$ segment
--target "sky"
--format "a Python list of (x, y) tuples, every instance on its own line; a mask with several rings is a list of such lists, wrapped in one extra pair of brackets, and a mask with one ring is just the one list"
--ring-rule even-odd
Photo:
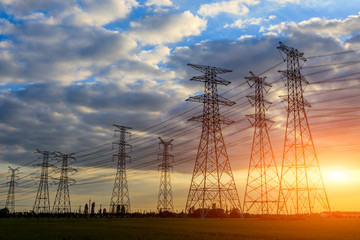
[[(286, 106), (278, 96), (286, 94), (286, 88), (278, 70), (287, 69), (282, 56), (276, 48), (279, 41), (303, 51), (307, 61), (302, 63), (302, 72), (310, 83), (303, 94), (312, 106), (308, 113), (313, 138), (332, 210), (360, 211), (360, 146), (359, 133), (360, 99), (359, 92), (360, 2), (356, 0), (343, 1), (331, 0), (230, 0), (224, 1), (146, 0), (0, 0), (0, 204), (5, 205), (8, 177), (8, 166), (19, 167), (16, 206), (17, 210), (32, 209), (39, 181), (39, 167), (32, 165), (41, 162), (41, 156), (33, 153), (37, 150), (73, 153), (76, 161), (71, 164), (78, 171), (71, 176), (77, 181), (70, 188), (73, 210), (91, 200), (105, 207), (109, 205), (115, 174), (116, 163), (111, 160), (116, 150), (111, 144), (115, 140), (113, 123), (131, 127), (131, 160), (128, 164), (128, 181), (132, 210), (155, 210), (160, 178), (158, 170), (159, 136), (166, 140), (174, 139), (172, 152), (174, 156), (172, 182), (175, 209), (180, 212), (185, 206), (201, 130), (200, 124), (186, 120), (201, 113), (201, 105), (184, 101), (190, 96), (198, 94), (204, 89), (201, 83), (189, 81), (190, 77), (201, 74), (185, 64), (190, 63), (216, 66), (234, 70), (220, 76), (232, 82), (229, 86), (219, 88), (219, 92), (238, 104), (222, 108), (222, 114), (234, 120), (235, 124), (222, 128), (241, 202), (244, 194), (251, 149), (252, 129), (245, 116), (254, 112), (246, 97), (254, 92), (246, 83), (244, 77), (249, 76), (249, 70), (266, 78), (273, 85), (266, 98), (273, 103), (266, 114), (274, 121), (270, 134), (276, 161), (280, 168), (286, 121)], [(50, 170), (50, 202), (53, 203), (57, 187), (56, 180), (59, 176), (57, 168)], [(59, 166), (57, 159), (51, 159), (52, 164)]]

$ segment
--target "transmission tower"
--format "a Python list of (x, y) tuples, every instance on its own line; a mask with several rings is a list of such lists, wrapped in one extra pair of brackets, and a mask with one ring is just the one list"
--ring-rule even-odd
[(168, 149), (170, 147), (172, 147), (172, 143), (173, 139), (169, 141), (165, 141), (159, 137), (160, 142), (159, 145), (159, 149), (161, 144), (162, 146), (162, 153), (160, 154), (162, 157), (162, 163), (158, 166), (161, 170), (161, 175), (159, 191), (157, 207), (158, 211), (172, 211), (174, 210), (173, 205), (173, 201), (171, 185), (170, 170), (172, 167), (169, 162), (173, 159), (173, 156), (169, 154)]
[(192, 81), (197, 81), (205, 83), (204, 94), (188, 98), (187, 101), (203, 103), (203, 114), (199, 116), (193, 117), (188, 121), (193, 121), (202, 122), (202, 131), (191, 182), (186, 205), (186, 212), (191, 213), (195, 211), (199, 211), (201, 217), (205, 218), (210, 209), (217, 210), (220, 215), (222, 211), (229, 209), (235, 211), (241, 211), (239, 199), (226, 148), (221, 129), (221, 124), (230, 124), (234, 122), (220, 115), (219, 105), (231, 106), (236, 103), (218, 95), (217, 84), (228, 86), (230, 82), (216, 76), (219, 74), (231, 72), (231, 70), (208, 66), (201, 65), (187, 64), (206, 75), (200, 76), (196, 76), (190, 79)]
[(267, 92), (271, 88), (271, 84), (267, 83), (264, 78), (259, 77), (250, 72), (251, 77), (245, 77), (250, 87), (255, 86), (255, 95), (247, 96), (251, 104), (255, 109), (255, 114), (247, 115), (250, 122), (254, 128), (252, 147), (245, 193), (244, 204), (244, 212), (251, 212), (258, 214), (275, 214), (277, 209), (279, 185), (279, 177), (273, 152), (269, 135), (269, 129), (273, 123), (270, 119), (266, 117), (266, 112), (271, 103), (264, 98), (264, 92)]
[(128, 187), (126, 171), (126, 163), (130, 156), (126, 152), (127, 148), (132, 146), (126, 143), (126, 135), (131, 133), (126, 130), (133, 128), (112, 124), (117, 128), (114, 132), (114, 136), (117, 132), (120, 133), (119, 142), (113, 142), (113, 144), (119, 145), (118, 149), (118, 153), (113, 155), (113, 160), (117, 158), (117, 171), (115, 179), (114, 184), (112, 195), (110, 203), (110, 209), (112, 213), (119, 212), (126, 213), (130, 212), (130, 201)]
[(300, 60), (305, 61), (304, 54), (293, 48), (287, 46), (280, 42), (279, 50), (286, 54), (287, 71), (280, 71), (287, 79), (287, 95), (285, 98), (288, 104), (287, 111), (287, 120), (282, 163), (282, 168), (280, 178), (280, 184), (278, 213), (310, 214), (321, 210), (330, 211), (330, 207), (320, 170), (319, 164), (314, 145), (307, 116), (307, 108), (312, 106), (303, 98), (304, 89), (308, 82), (300, 72)]
[(19, 167), (14, 169), (9, 166), (9, 173), (11, 173), (10, 178), (10, 182), (8, 182), (9, 186), (9, 188), (6, 202), (5, 207), (6, 208), (8, 209), (10, 213), (14, 213), (15, 211), (15, 186), (19, 184), (18, 183), (16, 180), (16, 171), (18, 171)]
[(61, 171), (60, 169), (61, 174), (59, 179), (58, 187), (53, 207), (53, 212), (56, 213), (71, 213), (71, 207), (69, 189), (69, 185), (75, 183), (75, 180), (68, 177), (69, 172), (76, 172), (76, 169), (73, 168), (69, 166), (70, 163), (76, 160), (72, 155), (75, 153), (69, 154), (65, 154), (58, 152), (54, 152), (55, 156), (62, 162)]
[(49, 158), (50, 152), (48, 151), (40, 151), (38, 148), (36, 153), (39, 153), (43, 155), (43, 159), (42, 163), (33, 165), (42, 167), (41, 171), (40, 180), (39, 186), (34, 205), (33, 206), (33, 211), (36, 213), (50, 213), (50, 202), (49, 198), (48, 181), (48, 169), (49, 167), (53, 167), (53, 165), (49, 164)]

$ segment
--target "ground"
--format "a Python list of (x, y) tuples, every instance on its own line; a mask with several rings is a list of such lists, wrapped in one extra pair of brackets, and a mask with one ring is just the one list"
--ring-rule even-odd
[(108, 240), (117, 239), (126, 240), (179, 239), (214, 240), (225, 239), (229, 240), (244, 239), (288, 240), (297, 239), (305, 240), (320, 239), (333, 240), (360, 239), (360, 219), (338, 219), (334, 218), (328, 219), (289, 219), (285, 220), (255, 219), (205, 219), (173, 218), (132, 218), (128, 219), (112, 218), (93, 218), (89, 219), (83, 218), (78, 219), (74, 218), (65, 219), (45, 218), (38, 219), (32, 218), (28, 219), (24, 218), (12, 218), (8, 219), (0, 219), (0, 239), (34, 239), (38, 240), (45, 239), (104, 239)]

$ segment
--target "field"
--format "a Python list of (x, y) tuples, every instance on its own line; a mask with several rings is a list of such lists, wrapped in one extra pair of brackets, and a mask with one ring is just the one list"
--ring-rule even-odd
[(312, 239), (317, 240), (321, 239), (332, 240), (360, 239), (360, 219), (314, 219), (290, 220), (242, 219), (193, 219), (155, 218), (107, 219), (102, 218), (96, 219), (86, 219), (64, 218), (60, 219), (50, 218), (35, 219), (17, 218), (11, 218), (9, 219), (0, 219), (0, 239), (74, 239), (115, 239), (128, 240), (175, 239), (217, 240), (222, 239), (266, 239), (273, 240)]

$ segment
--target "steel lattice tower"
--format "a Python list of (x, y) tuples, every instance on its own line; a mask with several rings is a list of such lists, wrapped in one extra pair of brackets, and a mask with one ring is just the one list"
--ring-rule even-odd
[(110, 203), (110, 209), (112, 213), (118, 212), (119, 210), (126, 213), (130, 212), (130, 201), (128, 187), (126, 171), (126, 163), (130, 156), (126, 152), (127, 148), (132, 146), (126, 143), (126, 135), (131, 133), (126, 130), (133, 128), (112, 124), (119, 129), (114, 130), (114, 136), (117, 132), (120, 133), (119, 142), (113, 142), (113, 144), (119, 145), (118, 149), (118, 153), (113, 155), (113, 160), (117, 158), (117, 171), (115, 179), (114, 184), (112, 195)]
[(9, 166), (9, 173), (11, 172), (10, 178), (10, 182), (8, 182), (9, 186), (9, 188), (6, 202), (5, 207), (6, 208), (8, 209), (10, 213), (14, 213), (15, 211), (15, 185), (17, 185), (18, 184), (16, 180), (16, 171), (18, 171), (19, 167), (14, 169)]
[(69, 154), (63, 154), (59, 152), (55, 152), (55, 156), (61, 159), (62, 164), (61, 169), (61, 174), (59, 180), (58, 187), (52, 211), (55, 213), (71, 213), (71, 206), (69, 190), (69, 185), (75, 183), (75, 180), (68, 177), (68, 173), (76, 171), (77, 170), (69, 166), (69, 163), (76, 160), (72, 155), (75, 153)]
[(271, 103), (264, 98), (264, 92), (267, 92), (271, 88), (271, 84), (267, 83), (265, 79), (267, 79), (256, 76), (251, 72), (252, 77), (245, 77), (250, 87), (255, 86), (255, 95), (247, 96), (251, 104), (255, 109), (255, 114), (247, 115), (250, 122), (254, 128), (252, 147), (245, 193), (244, 204), (243, 208), (245, 212), (252, 212), (258, 214), (275, 214), (277, 209), (278, 202), (279, 182), (279, 177), (269, 135), (269, 129), (273, 123), (270, 119), (266, 117), (266, 112)]
[(172, 190), (171, 185), (170, 170), (172, 167), (169, 162), (173, 159), (173, 156), (169, 154), (169, 147), (172, 147), (172, 143), (173, 139), (169, 141), (165, 141), (159, 137), (160, 142), (159, 145), (159, 149), (161, 144), (162, 146), (162, 152), (160, 155), (162, 158), (162, 162), (159, 166), (159, 169), (161, 169), (161, 175), (159, 191), (157, 207), (158, 211), (172, 211), (174, 210), (173, 205), (173, 201)]
[(189, 191), (185, 211), (190, 213), (200, 209), (200, 216), (205, 218), (210, 209), (216, 209), (220, 212), (226, 209), (241, 211), (240, 203), (226, 148), (221, 129), (221, 124), (230, 124), (234, 122), (220, 115), (219, 105), (231, 106), (236, 103), (218, 95), (217, 84), (226, 86), (231, 83), (217, 76), (217, 74), (227, 73), (232, 71), (226, 69), (201, 65), (187, 64), (206, 75), (200, 76), (196, 76), (190, 79), (192, 81), (197, 81), (205, 83), (204, 94), (188, 98), (187, 101), (203, 103), (203, 114), (197, 117), (193, 117), (188, 121), (193, 121), (202, 122), (202, 131)]
[(287, 46), (280, 42), (278, 49), (286, 54), (287, 71), (280, 71), (287, 79), (287, 88), (288, 92), (286, 97), (288, 105), (287, 112), (287, 121), (281, 172), (279, 198), (278, 213), (310, 214), (320, 210), (330, 211), (330, 207), (323, 180), (321, 175), (320, 168), (313, 141), (307, 117), (307, 107), (311, 107), (309, 103), (303, 97), (304, 89), (308, 82), (300, 72), (300, 68), (299, 60), (305, 61), (304, 54), (293, 48)]
[(34, 166), (41, 166), (42, 168), (40, 177), (40, 181), (34, 205), (33, 206), (33, 211), (36, 213), (50, 213), (50, 203), (48, 185), (48, 168), (54, 166), (49, 164), (49, 158), (50, 152), (48, 151), (40, 151), (38, 148), (36, 153), (39, 153), (43, 155), (43, 162), (39, 164), (35, 164)]

